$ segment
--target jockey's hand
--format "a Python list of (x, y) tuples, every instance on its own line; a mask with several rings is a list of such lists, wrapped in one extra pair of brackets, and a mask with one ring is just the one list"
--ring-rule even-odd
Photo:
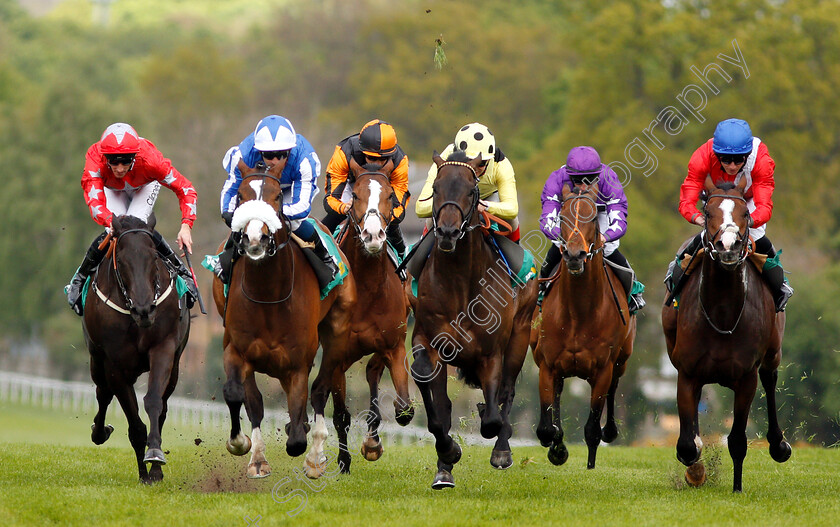
[(699, 214), (694, 218), (694, 223), (702, 227), (705, 226), (705, 219), (704, 215), (700, 214)]
[(479, 213), (483, 212), (487, 210), (489, 206), (488, 202), (484, 200), (479, 200), (477, 208), (477, 210)]
[(600, 233), (599, 236), (602, 245), (606, 245), (607, 243), (607, 241), (603, 233)]
[(177, 236), (176, 240), (181, 250), (192, 254), (192, 248), (191, 228), (188, 224), (184, 223), (180, 225), (181, 227)]

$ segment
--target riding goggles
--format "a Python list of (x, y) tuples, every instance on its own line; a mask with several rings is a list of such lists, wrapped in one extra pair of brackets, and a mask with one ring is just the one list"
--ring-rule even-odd
[(722, 165), (735, 163), (736, 164), (740, 164), (745, 162), (748, 156), (744, 154), (718, 154), (717, 156), (719, 160)]
[(267, 160), (275, 159), (282, 159), (288, 157), (289, 151), (287, 150), (280, 150), (276, 151), (262, 151), (261, 154), (263, 158)]
[(106, 159), (109, 165), (115, 166), (120, 165), (130, 165), (134, 162), (135, 158), (135, 154), (105, 154)]

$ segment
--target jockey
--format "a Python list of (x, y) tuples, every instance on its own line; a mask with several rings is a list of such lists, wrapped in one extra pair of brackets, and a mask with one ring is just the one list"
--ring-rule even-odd
[[(738, 119), (726, 119), (717, 125), (714, 136), (696, 150), (689, 161), (687, 176), (681, 186), (679, 210), (686, 220), (702, 227), (706, 224), (704, 215), (698, 211), (696, 204), (704, 188), (706, 177), (710, 175), (716, 185), (724, 181), (738, 183), (742, 177), (747, 179), (745, 196), (751, 217), (750, 237), (754, 240), (755, 251), (771, 258), (776, 258), (776, 252), (771, 242), (765, 234), (766, 224), (772, 217), (775, 162), (770, 156), (766, 145), (759, 138), (753, 137), (750, 127), (746, 121)], [(777, 311), (784, 311), (786, 303), (795, 290), (785, 280), (783, 267), (779, 264), (771, 267), (767, 265), (762, 272), (773, 294)], [(665, 281), (673, 296), (679, 292), (683, 270), (672, 261)], [(693, 255), (702, 244), (702, 231), (694, 237), (683, 252), (677, 255), (680, 260), (683, 255)]]
[[(116, 215), (131, 215), (147, 221), (152, 213), (161, 184), (171, 190), (177, 195), (182, 215), (182, 222), (176, 240), (182, 250), (192, 253), (191, 229), (196, 217), (197, 193), (191, 182), (176, 170), (169, 159), (165, 158), (152, 142), (139, 136), (130, 124), (114, 123), (106, 128), (99, 141), (90, 146), (87, 152), (85, 166), (81, 181), (85, 199), (93, 220), (104, 227), (105, 231), (96, 238), (89, 248), (80, 266), (66, 289), (68, 302), (77, 314), (82, 315), (81, 294), (85, 281), (96, 268), (107, 252), (98, 248), (110, 229), (112, 218)], [(159, 253), (184, 279), (189, 289), (187, 303), (190, 308), (198, 295), (195, 283), (191, 273), (178, 258), (165, 240), (156, 230), (152, 233)]]
[(324, 206), (327, 213), (322, 222), (332, 233), (349, 211), (352, 200), (352, 190), (354, 181), (347, 179), (350, 175), (349, 163), (352, 158), (361, 166), (372, 164), (380, 168), (390, 160), (395, 164), (389, 180), (395, 196), (394, 206), (387, 230), (387, 240), (402, 258), (405, 252), (405, 242), (399, 225), (405, 217), (405, 209), (410, 197), (408, 187), (409, 159), (398, 144), (394, 127), (383, 121), (375, 119), (365, 124), (359, 133), (349, 136), (338, 143), (326, 169), (326, 176)]
[[(512, 241), (519, 243), (520, 233), (518, 218), (518, 201), (514, 170), (510, 161), (497, 146), (494, 135), (485, 125), (478, 123), (470, 123), (462, 127), (456, 134), (454, 143), (448, 145), (440, 155), (444, 160), (456, 150), (463, 151), (471, 158), (481, 157), (482, 162), (476, 170), (480, 200), (477, 208), (478, 212), (486, 211), (508, 222), (512, 232), (506, 235)], [(437, 176), (437, 166), (432, 164), (420, 196), (416, 204), (416, 215), (421, 218), (431, 218), (433, 211), (432, 199), (434, 182)], [(431, 224), (430, 219), (427, 223), (427, 230)]]
[[(223, 159), (223, 166), (229, 174), (221, 192), (221, 214), (226, 224), (230, 227), (234, 212), (238, 204), (236, 198), (242, 179), (238, 164), (241, 159), (251, 169), (262, 163), (268, 170), (278, 166), (282, 171), (280, 179), (283, 190), (283, 212), (288, 219), (293, 233), (305, 241), (314, 244), (313, 252), (335, 275), (337, 271), (336, 264), (310, 222), (303, 221), (309, 216), (312, 201), (318, 192), (316, 181), (321, 169), (320, 160), (310, 143), (301, 135), (296, 133), (290, 121), (280, 115), (269, 115), (258, 122), (255, 130), (238, 145), (230, 148)], [(220, 258), (221, 269), (219, 275), (224, 283), (229, 283), (235, 253), (232, 233)]]
[[(608, 166), (602, 163), (596, 150), (588, 146), (579, 146), (571, 149), (568, 155), (566, 164), (550, 174), (546, 182), (541, 196), (542, 208), (540, 223), (541, 230), (553, 243), (548, 252), (540, 272), (540, 278), (548, 278), (562, 257), (558, 245), (561, 235), (560, 213), (563, 201), (563, 189), (566, 185), (571, 188), (584, 182), (588, 183), (598, 181), (598, 221), (604, 257), (613, 264), (613, 268), (621, 281), (629, 298), (628, 308), (631, 315), (646, 306), (641, 291), (631, 295), (635, 274), (626, 259), (619, 250), (620, 238), (625, 235), (627, 228), (628, 205), (626, 196), (615, 172)], [(540, 285), (539, 304), (547, 291), (550, 283), (544, 280)]]

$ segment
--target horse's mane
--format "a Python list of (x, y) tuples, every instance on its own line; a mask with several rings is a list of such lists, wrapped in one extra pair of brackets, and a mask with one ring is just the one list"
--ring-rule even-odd
[(456, 150), (447, 156), (446, 161), (450, 161), (469, 162), (473, 160), (466, 155), (465, 151), (460, 150)]

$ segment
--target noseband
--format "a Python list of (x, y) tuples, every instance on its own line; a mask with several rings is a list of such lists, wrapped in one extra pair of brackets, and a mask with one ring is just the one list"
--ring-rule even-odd
[[(267, 173), (255, 173), (249, 175), (242, 179), (241, 185), (247, 179), (254, 177), (259, 177), (263, 178), (261, 183), (259, 200), (262, 195), (262, 187), (264, 186), (266, 177), (277, 182), (279, 189), (279, 199), (280, 205), (277, 211), (277, 215), (287, 232), (291, 232), (290, 222), (283, 212), (283, 203), (284, 199), (281, 180), (280, 179)], [(276, 255), (277, 251), (283, 249), (289, 242), (291, 237), (287, 236), (285, 241), (278, 245), (273, 235), (269, 237), (266, 253), (269, 257)], [(247, 248), (243, 240), (241, 231), (234, 234), (234, 243), (235, 249), (239, 255), (244, 255)]]
[[(386, 220), (378, 209), (372, 207), (366, 211), (360, 220), (356, 219), (353, 213), (353, 205), (358, 198), (354, 191), (352, 195), (353, 202), (347, 212), (348, 219), (352, 223), (356, 230), (356, 231), (360, 238), (362, 234), (362, 227), (370, 216), (376, 216), (385, 226), (386, 231), (393, 218), (393, 201), (391, 208), (391, 214), (389, 214), (389, 218)], [(385, 175), (380, 172), (363, 172), (356, 178), (366, 175), (379, 175), (386, 179), (388, 179)]]
[[(591, 260), (595, 254), (603, 250), (604, 246), (603, 244), (596, 249), (594, 241), (588, 244), (585, 237), (580, 229), (580, 214), (579, 207), (580, 203), (577, 201), (571, 204), (572, 200), (578, 200), (585, 199), (591, 203), (595, 212), (591, 221), (597, 220), (597, 205), (591, 197), (585, 194), (579, 194), (568, 199), (570, 202), (570, 207), (574, 207), (574, 222), (569, 239), (577, 235), (581, 238), (584, 246), (589, 246), (584, 258), (584, 262)], [(568, 241), (561, 236), (557, 239), (560, 243), (560, 250), (566, 252)], [(596, 228), (596, 233), (599, 231)]]
[[(708, 230), (704, 228), (703, 232), (702, 241), (704, 247), (714, 261), (719, 257), (719, 253), (714, 246), (714, 242), (720, 234), (724, 226), (722, 225), (713, 235), (709, 236)], [(749, 226), (742, 235), (739, 228), (737, 239), (741, 242), (741, 251), (736, 266), (742, 264), (749, 254)], [(706, 200), (703, 211), (705, 216), (708, 217), (708, 213), (707, 209), (709, 201), (713, 198), (731, 199), (740, 201), (746, 204), (746, 200), (742, 197), (738, 196), (731, 196), (723, 194), (715, 194), (709, 196)]]
[(434, 234), (436, 238), (438, 235), (438, 226), (437, 224), (439, 216), (443, 208), (448, 205), (453, 206), (458, 210), (462, 217), (462, 222), (458, 229), (461, 233), (457, 240), (461, 239), (468, 233), (481, 225), (479, 224), (469, 226), (473, 215), (477, 209), (480, 197), (477, 186), (479, 179), (474, 168), (467, 163), (458, 161), (444, 161), (438, 168), (438, 170), (445, 165), (451, 165), (467, 167), (472, 173), (474, 181), (474, 186), (471, 192), (473, 197), (470, 207), (466, 214), (460, 204), (454, 201), (446, 201), (439, 206), (432, 214)]

